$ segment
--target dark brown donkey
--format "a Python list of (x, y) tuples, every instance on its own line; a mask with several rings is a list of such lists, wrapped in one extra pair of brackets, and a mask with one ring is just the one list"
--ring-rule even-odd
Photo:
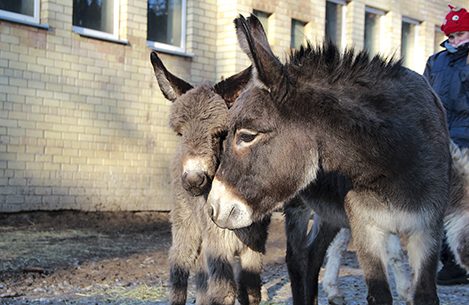
[[(172, 244), (169, 255), (170, 267), (170, 305), (186, 305), (189, 272), (195, 269), (197, 291), (196, 296), (196, 303), (202, 305), (216, 304), (223, 305), (233, 305), (236, 299), (243, 305), (261, 303), (261, 281), (262, 261), (270, 218), (254, 223), (249, 227), (233, 231), (217, 227), (210, 219), (207, 208), (206, 199), (221, 153), (223, 136), (227, 129), (227, 120), (228, 108), (236, 98), (240, 89), (246, 86), (251, 76), (250, 68), (213, 86), (205, 84), (193, 88), (190, 84), (170, 73), (164, 66), (157, 54), (153, 52), (150, 57), (160, 89), (168, 100), (172, 101), (170, 116), (170, 127), (182, 137), (176, 155), (173, 160), (171, 175), (175, 204), (171, 211), (172, 231)], [(240, 268), (233, 269), (237, 257), (239, 258)], [(235, 276), (235, 270), (240, 270)]]
[[(385, 274), (386, 244), (391, 233), (407, 237), (409, 262), (413, 270), (413, 299), (411, 304), (439, 305), (436, 289), (435, 278), (442, 231), (442, 220), (449, 193), (451, 160), (445, 115), (440, 102), (425, 80), (419, 75), (401, 66), (400, 62), (385, 61), (379, 57), (369, 58), (368, 53), (348, 51), (341, 55), (333, 45), (325, 45), (320, 48), (305, 47), (293, 53), (289, 62), (284, 65), (274, 56), (260, 22), (252, 16), (246, 20), (242, 16), (235, 20), (239, 43), (253, 64), (254, 85), (241, 93), (229, 114), (229, 129), (224, 155), (213, 181), (208, 201), (212, 208), (212, 220), (222, 228), (239, 229), (260, 220), (280, 205), (297, 195), (307, 194), (321, 169), (326, 173), (335, 172), (349, 179), (351, 186), (343, 199), (358, 256), (368, 287), (368, 304), (392, 304), (392, 298)], [(319, 272), (308, 266), (308, 272)]]

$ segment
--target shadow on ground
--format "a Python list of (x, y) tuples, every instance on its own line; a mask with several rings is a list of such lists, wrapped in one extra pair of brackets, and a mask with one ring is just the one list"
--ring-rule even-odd
[[(126, 212), (98, 212), (90, 213), (71, 211), (37, 212), (11, 214), (0, 214), (0, 304), (81, 304), (85, 305), (98, 304), (140, 305), (155, 304), (167, 304), (167, 291), (168, 269), (167, 253), (171, 243), (169, 216), (167, 213), (147, 212), (142, 213)], [(284, 263), (285, 241), (283, 218), (281, 214), (275, 213), (270, 230), (263, 276), (265, 295), (263, 305), (284, 304), (291, 304), (291, 298), (287, 268)], [(353, 249), (346, 254), (341, 272), (340, 285), (348, 305), (366, 304), (366, 289)], [(456, 305), (469, 304), (469, 285), (461, 286), (438, 287), (442, 305)], [(194, 288), (191, 282), (188, 303), (194, 303)], [(319, 305), (328, 303), (321, 289)]]

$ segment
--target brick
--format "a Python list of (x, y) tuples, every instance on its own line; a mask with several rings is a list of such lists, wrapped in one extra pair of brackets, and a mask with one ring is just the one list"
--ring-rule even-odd
[[(150, 51), (146, 44), (146, 1), (122, 1), (121, 38), (130, 40), (131, 46), (124, 46), (79, 36), (71, 31), (72, 1), (49, 0), (44, 2), (41, 14), (53, 27), (53, 31), (17, 31), (17, 25), (3, 22), (0, 31), (0, 150), (7, 158), (0, 158), (0, 182), (11, 177), (18, 178), (34, 172), (35, 182), (46, 190), (35, 193), (35, 188), (13, 188), (0, 196), (0, 212), (39, 208), (56, 209), (71, 207), (86, 209), (169, 209), (172, 205), (171, 195), (167, 188), (169, 163), (178, 144), (176, 137), (168, 127), (170, 103), (163, 97), (155, 80), (149, 59)], [(291, 17), (307, 22), (306, 33), (313, 41), (322, 41), (324, 32), (325, 1), (314, 0), (256, 1), (239, 0), (229, 1), (202, 0), (188, 2), (186, 49), (195, 55), (191, 59), (169, 54), (161, 55), (170, 71), (191, 83), (219, 80), (221, 76), (227, 77), (249, 65), (249, 60), (237, 45), (237, 40), (232, 21), (239, 13), (250, 13), (254, 8), (272, 13), (269, 28), (269, 39), (276, 54), (283, 60), (289, 49)], [(433, 52), (435, 35), (434, 26), (440, 24), (447, 9), (447, 1), (414, 1), (347, 1), (345, 28), (348, 45), (355, 43), (358, 49), (363, 44), (364, 10), (365, 4), (388, 11), (383, 23), (387, 34), (383, 50), (399, 50), (401, 15), (422, 20), (418, 47), (418, 54), (414, 69), (421, 69), (426, 57)], [(113, 177), (120, 183), (110, 189), (107, 175), (112, 168)], [(157, 194), (157, 204), (141, 204), (148, 201), (144, 194)], [(93, 197), (84, 196), (82, 185), (92, 186)], [(53, 195), (53, 183), (68, 185)], [(468, 6), (466, 2), (459, 0), (451, 4), (458, 6)], [(147, 141), (149, 133), (156, 141), (154, 145)], [(126, 188), (120, 188), (120, 184), (133, 185)]]

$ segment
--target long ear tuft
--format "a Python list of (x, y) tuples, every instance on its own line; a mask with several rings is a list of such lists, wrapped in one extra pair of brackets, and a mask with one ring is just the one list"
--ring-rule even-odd
[(157, 81), (163, 94), (168, 100), (173, 101), (177, 99), (181, 95), (193, 88), (190, 84), (183, 80), (170, 73), (166, 68), (158, 56), (157, 52), (153, 51), (150, 56), (151, 61)]
[(216, 84), (214, 87), (215, 92), (221, 96), (225, 101), (228, 107), (230, 109), (239, 95), (248, 84), (252, 77), (252, 66), (250, 66), (242, 71)]
[(253, 64), (256, 77), (269, 88), (276, 84), (283, 76), (283, 66), (278, 59), (273, 53), (267, 39), (267, 37), (261, 23), (256, 16), (251, 14), (251, 16), (246, 19), (241, 15), (237, 18), (234, 21), (239, 44), (241, 48), (248, 56)]

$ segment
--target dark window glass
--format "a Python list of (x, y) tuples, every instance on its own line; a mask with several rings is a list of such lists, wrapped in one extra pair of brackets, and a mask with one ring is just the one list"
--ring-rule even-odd
[(365, 12), (365, 29), (364, 38), (365, 48), (372, 56), (379, 52), (379, 31), (380, 33), (379, 21), (380, 15), (374, 14), (375, 13)]
[(182, 0), (148, 0), (148, 5), (147, 40), (171, 45), (181, 47), (182, 23)]
[(305, 23), (301, 21), (293, 19), (292, 18), (291, 27), (291, 48), (300, 48), (304, 40), (305, 35), (304, 32)]
[(94, 30), (114, 34), (114, 0), (73, 0), (73, 25)]
[(34, 15), (34, 0), (0, 0), (0, 9), (3, 10), (19, 14), (26, 15), (33, 17)]
[(402, 56), (404, 66), (409, 67), (413, 61), (413, 58), (415, 50), (416, 31), (416, 27), (414, 24), (406, 22), (402, 22), (401, 37), (401, 58)]
[(444, 49), (441, 45), (446, 39), (446, 38), (445, 34), (441, 31), (439, 27), (435, 29), (434, 46), (434, 51), (435, 53), (440, 51)]
[(334, 3), (327, 1), (326, 4), (326, 15), (325, 34), (326, 38), (332, 42), (339, 47), (341, 46), (342, 26), (342, 14), (343, 6), (339, 4)]

